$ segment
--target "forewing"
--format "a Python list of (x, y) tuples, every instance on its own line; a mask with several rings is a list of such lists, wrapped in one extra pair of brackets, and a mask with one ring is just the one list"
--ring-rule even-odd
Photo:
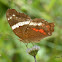
[(20, 13), (18, 12), (14, 9), (8, 9), (6, 13), (7, 21), (8, 19), (9, 24), (11, 27), (13, 31), (19, 38), (24, 39), (24, 34), (27, 27), (30, 22), (31, 18), (27, 15), (23, 14), (25, 13)]

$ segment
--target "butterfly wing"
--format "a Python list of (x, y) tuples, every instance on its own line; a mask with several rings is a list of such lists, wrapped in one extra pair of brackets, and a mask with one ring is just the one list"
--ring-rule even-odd
[(30, 22), (31, 18), (23, 13), (20, 13), (18, 12), (14, 9), (8, 9), (6, 13), (6, 16), (9, 24), (15, 34), (20, 38), (24, 40), (25, 37), (24, 34), (27, 27)]
[(39, 18), (40, 19), (37, 18), (35, 19), (33, 19), (30, 23), (29, 25), (26, 33), (28, 34), (28, 39), (29, 41), (38, 42), (43, 38), (47, 37), (48, 36), (52, 35), (52, 33), (54, 30), (54, 23), (49, 23), (43, 19)]
[(39, 18), (40, 19), (37, 18), (32, 20), (31, 18), (23, 13), (20, 13), (18, 12), (14, 9), (8, 9), (6, 13), (6, 16), (8, 20), (9, 24), (11, 27), (13, 31), (17, 36), (23, 40), (25, 41), (22, 41), (26, 43), (33, 42), (39, 42), (41, 39), (51, 35), (54, 30), (54, 23), (49, 23), (43, 19)]

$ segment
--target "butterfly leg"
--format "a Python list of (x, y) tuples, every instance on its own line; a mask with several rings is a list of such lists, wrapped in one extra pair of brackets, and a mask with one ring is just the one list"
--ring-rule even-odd
[(24, 43), (27, 48), (28, 48), (28, 43), (26, 44)]
[(31, 43), (34, 47), (34, 43), (32, 42)]
[(26, 45), (27, 49), (28, 47), (28, 42)]

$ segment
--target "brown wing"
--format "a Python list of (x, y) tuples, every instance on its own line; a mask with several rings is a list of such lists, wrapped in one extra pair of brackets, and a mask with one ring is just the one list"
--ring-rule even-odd
[(31, 18), (23, 13), (20, 13), (18, 12), (14, 9), (8, 9), (6, 15), (9, 23), (12, 29), (17, 36), (23, 40), (25, 41), (22, 41), (27, 43), (32, 42), (39, 42), (41, 39), (51, 35), (54, 30), (54, 24), (53, 23), (49, 23), (43, 19), (39, 18), (41, 19), (37, 19), (37, 18), (33, 20), (31, 20)]
[[(51, 35), (54, 30), (54, 24), (53, 23), (49, 23), (43, 19), (39, 18), (40, 19), (35, 18), (37, 19), (32, 20), (27, 28), (25, 35), (27, 35), (27, 37), (28, 41), (33, 42), (39, 42), (41, 39)], [(36, 23), (37, 23), (37, 24), (36, 25)]]
[[(18, 23), (20, 22), (27, 21), (31, 20), (31, 18), (23, 13), (20, 13), (18, 12), (14, 9), (8, 9), (6, 13), (6, 16), (8, 20), (8, 22), (11, 27), (11, 29), (13, 25), (14, 26)], [(18, 37), (24, 40), (24, 34), (26, 29), (28, 25), (27, 23), (27, 25), (16, 27), (18, 28), (12, 29), (13, 31)]]

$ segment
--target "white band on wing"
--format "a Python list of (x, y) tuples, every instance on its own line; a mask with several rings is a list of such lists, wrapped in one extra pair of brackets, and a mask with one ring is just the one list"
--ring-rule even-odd
[(20, 22), (12, 26), (12, 30), (13, 30), (19, 27), (20, 26), (26, 25), (30, 23), (30, 21), (23, 21), (25, 22)]
[(36, 25), (40, 26), (43, 24), (41, 22), (37, 23), (36, 22), (24, 21), (25, 22), (20, 22), (12, 26), (12, 30), (13, 30), (19, 27), (20, 26), (27, 25), (29, 25), (38, 26)]

